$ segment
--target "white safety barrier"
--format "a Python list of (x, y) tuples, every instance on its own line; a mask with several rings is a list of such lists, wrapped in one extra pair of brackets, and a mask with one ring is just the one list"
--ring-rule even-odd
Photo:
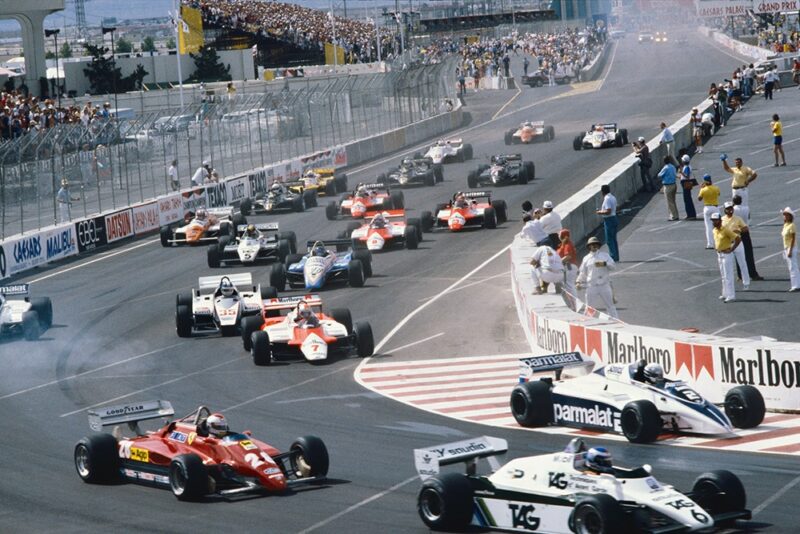
[[(756, 386), (764, 396), (768, 410), (776, 411), (800, 412), (800, 345), (795, 343), (723, 337), (625, 324), (602, 315), (596, 318), (577, 313), (571, 309), (560, 295), (535, 295), (529, 262), (535, 246), (528, 240), (517, 236), (511, 246), (511, 281), (518, 317), (532, 351), (541, 349), (554, 353), (579, 351), (600, 365), (641, 360), (660, 363), (669, 376), (685, 380), (712, 402), (722, 402), (726, 391), (735, 385), (748, 384)], [(564, 227), (570, 229), (574, 241), (582, 241), (603, 223), (601, 217), (595, 213), (601, 204), (600, 186), (608, 183), (620, 204), (635, 194), (641, 183), (636, 157), (630, 155), (601, 175), (586, 187), (559, 205)], [(676, 138), (675, 148), (691, 144), (691, 132), (686, 115), (670, 127)], [(655, 171), (665, 155), (665, 147), (655, 139), (649, 142)], [(701, 113), (711, 105), (707, 99), (698, 107)]]

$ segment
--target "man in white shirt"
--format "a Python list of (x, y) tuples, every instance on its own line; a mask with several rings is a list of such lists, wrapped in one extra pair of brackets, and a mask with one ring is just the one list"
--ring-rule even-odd
[(534, 284), (534, 294), (547, 293), (547, 288), (550, 283), (556, 284), (556, 292), (559, 292), (559, 286), (564, 280), (564, 268), (562, 260), (556, 251), (548, 245), (537, 247), (531, 258), (532, 272), (532, 276)]
[(199, 186), (205, 183), (206, 179), (210, 177), (210, 164), (206, 159), (202, 164), (195, 172), (191, 180), (193, 186)]
[(180, 187), (178, 172), (177, 164), (178, 164), (177, 160), (173, 160), (168, 170), (168, 175), (171, 187), (173, 191), (177, 191)]
[(554, 206), (552, 202), (547, 199), (542, 205), (543, 214), (540, 219), (543, 229), (548, 236), (549, 241), (548, 244), (552, 249), (557, 249), (560, 242), (559, 237), (559, 233), (562, 228), (562, 218), (553, 210)]
[(609, 276), (611, 271), (615, 269), (615, 262), (608, 254), (600, 250), (601, 243), (595, 236), (587, 241), (589, 252), (584, 258), (581, 264), (577, 280), (578, 288), (586, 287), (586, 305), (596, 309), (601, 305), (605, 305), (606, 313), (614, 318), (618, 318), (618, 313), (614, 303), (614, 299)]
[(662, 132), (662, 136), (659, 144), (665, 144), (667, 149), (667, 155), (672, 158), (674, 158), (674, 138), (673, 134), (667, 126), (663, 121), (660, 125)]
[(540, 219), (542, 212), (538, 207), (533, 213), (533, 217), (527, 222), (520, 233), (521, 236), (534, 242), (538, 246), (547, 245), (549, 239), (547, 234), (544, 230)]
[(610, 254), (614, 261), (619, 262), (619, 250), (617, 240), (618, 219), (617, 218), (617, 201), (614, 195), (610, 193), (610, 185), (603, 185), (601, 188), (601, 193), (603, 196), (603, 201), (601, 207), (596, 213), (603, 216), (603, 222), (606, 242), (608, 246)]

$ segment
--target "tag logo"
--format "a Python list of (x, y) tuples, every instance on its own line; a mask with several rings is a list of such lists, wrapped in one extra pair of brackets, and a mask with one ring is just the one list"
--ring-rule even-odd
[(540, 524), (540, 518), (533, 515), (535, 508), (533, 505), (524, 505), (510, 504), (508, 505), (512, 515), (512, 524), (513, 528), (523, 528), (527, 530), (537, 530)]
[(568, 483), (565, 477), (565, 473), (559, 473), (549, 472), (549, 487), (554, 487), (563, 490), (567, 487)]

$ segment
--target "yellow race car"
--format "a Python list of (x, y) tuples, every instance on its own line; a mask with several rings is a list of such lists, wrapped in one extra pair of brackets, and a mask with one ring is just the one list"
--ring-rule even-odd
[(301, 193), (305, 190), (316, 190), (317, 195), (332, 196), (347, 191), (347, 175), (342, 173), (337, 175), (334, 168), (316, 168), (307, 170), (299, 180), (292, 182), (288, 182), (286, 185), (290, 191)]

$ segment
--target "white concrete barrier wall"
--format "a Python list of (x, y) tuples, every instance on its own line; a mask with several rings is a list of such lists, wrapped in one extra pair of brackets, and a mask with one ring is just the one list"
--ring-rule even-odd
[[(510, 250), (512, 290), (519, 320), (532, 351), (545, 350), (552, 353), (579, 351), (600, 365), (633, 362), (641, 359), (662, 364), (667, 375), (685, 380), (712, 402), (722, 402), (727, 391), (736, 385), (747, 384), (756, 386), (764, 396), (768, 410), (776, 411), (800, 412), (800, 344), (716, 336), (632, 325), (605, 318), (594, 318), (573, 312), (559, 295), (534, 295), (529, 260), (536, 245), (517, 235)], [(600, 186), (608, 183), (621, 205), (642, 186), (636, 159), (631, 154), (594, 180), (588, 186), (560, 204), (558, 210), (576, 242), (581, 241), (594, 232), (602, 223), (602, 218), (594, 212), (601, 206)], [(691, 144), (691, 134), (687, 115), (671, 126), (676, 138), (676, 149)], [(665, 147), (658, 145), (658, 138), (648, 142), (654, 161), (653, 172), (657, 171), (665, 154)], [(711, 105), (707, 99), (699, 106), (701, 113)]]

